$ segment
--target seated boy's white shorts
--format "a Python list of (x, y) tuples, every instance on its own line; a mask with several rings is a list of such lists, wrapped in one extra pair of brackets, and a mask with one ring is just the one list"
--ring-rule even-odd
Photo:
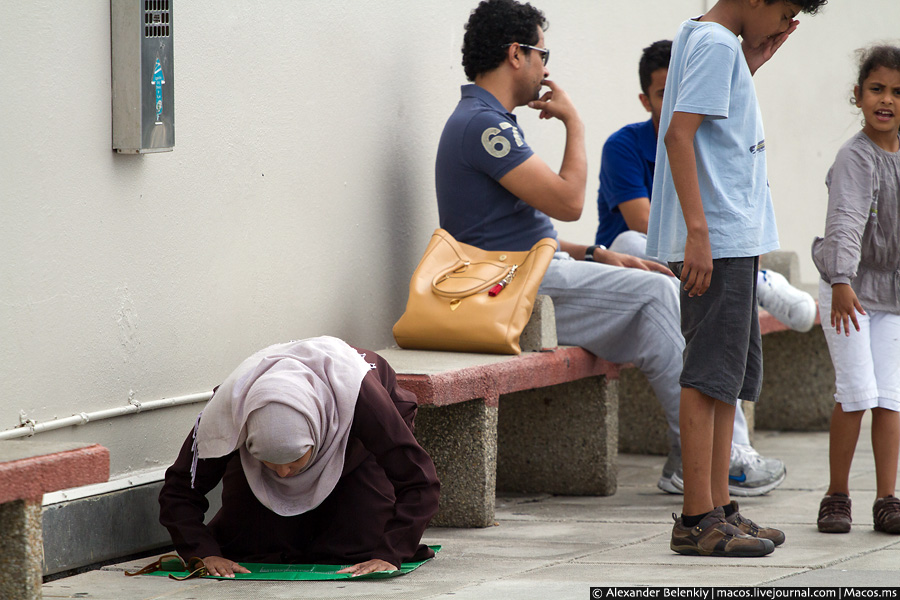
[(852, 412), (878, 407), (900, 412), (900, 315), (876, 311), (868, 311), (866, 315), (856, 314), (861, 330), (857, 332), (851, 321), (849, 337), (842, 329), (840, 334), (830, 325), (832, 292), (829, 283), (819, 280), (819, 302), (820, 318), (836, 374), (836, 389), (835, 400), (840, 403), (844, 412)]

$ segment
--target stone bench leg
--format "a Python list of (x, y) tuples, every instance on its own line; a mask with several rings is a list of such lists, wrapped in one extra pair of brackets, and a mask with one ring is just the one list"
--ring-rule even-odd
[(658, 400), (646, 377), (636, 368), (628, 368), (620, 370), (619, 385), (619, 443), (618, 450), (623, 453), (659, 455), (666, 456), (669, 451), (668, 425)]
[(0, 504), (0, 564), (0, 598), (7, 600), (39, 600), (42, 596), (42, 502), (38, 500), (18, 500)]
[(420, 406), (416, 417), (416, 437), (425, 450), (431, 455), (441, 482), (440, 508), (430, 525), (452, 527), (486, 527), (494, 524), (498, 410), (496, 406), (487, 406), (483, 400), (473, 400), (463, 403), (441, 407)]
[[(668, 456), (669, 451), (668, 424), (655, 393), (644, 375), (636, 367), (620, 371), (619, 388), (619, 453)], [(755, 413), (755, 403), (745, 402), (741, 405), (747, 422), (749, 437), (752, 443), (756, 426)], [(767, 392), (763, 388), (763, 402)], [(766, 336), (762, 336), (765, 345)], [(769, 357), (765, 357), (766, 365)]]
[(821, 326), (816, 325), (811, 331), (804, 333), (793, 331), (774, 332), (763, 336), (763, 355), (764, 359), (763, 384), (760, 401), (756, 408), (756, 424), (757, 428), (785, 431), (829, 431), (831, 414), (834, 406), (835, 376), (833, 366)]
[(617, 489), (616, 468), (618, 437), (618, 421), (617, 382), (598, 376), (563, 384), (501, 396), (498, 432), (497, 488), (505, 491), (524, 492), (541, 492), (568, 495), (613, 495)]

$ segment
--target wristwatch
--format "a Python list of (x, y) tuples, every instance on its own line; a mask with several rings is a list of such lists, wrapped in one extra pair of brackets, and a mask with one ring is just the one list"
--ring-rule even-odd
[(586, 248), (584, 260), (590, 262), (595, 262), (594, 257), (594, 251), (598, 248), (603, 250), (607, 250), (607, 247), (601, 244), (599, 245), (593, 245)]

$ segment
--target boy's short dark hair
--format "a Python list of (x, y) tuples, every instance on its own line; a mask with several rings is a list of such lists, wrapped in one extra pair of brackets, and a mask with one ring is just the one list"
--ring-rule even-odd
[(670, 63), (672, 42), (669, 40), (660, 40), (652, 44), (644, 49), (639, 64), (639, 71), (640, 85), (644, 94), (648, 94), (650, 85), (652, 81), (652, 74), (659, 69), (668, 69)]
[[(491, 71), (500, 65), (508, 52), (502, 45), (513, 43), (535, 45), (539, 39), (537, 29), (547, 30), (547, 22), (542, 12), (527, 3), (521, 4), (513, 0), (484, 0), (473, 10), (465, 27), (466, 31), (462, 48), (463, 57), (462, 62), (467, 78), (473, 82), (478, 75)], [(527, 53), (530, 49), (522, 49)]]
[(812, 15), (816, 14), (820, 8), (824, 6), (828, 0), (766, 0), (767, 5), (782, 1), (786, 1), (797, 6), (801, 7), (800, 12)]

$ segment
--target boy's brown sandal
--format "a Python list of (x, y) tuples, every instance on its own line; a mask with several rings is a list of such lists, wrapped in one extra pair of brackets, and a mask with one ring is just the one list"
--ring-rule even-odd
[(775, 546), (772, 540), (748, 536), (735, 526), (726, 522), (723, 509), (719, 506), (705, 516), (697, 526), (690, 528), (684, 526), (681, 518), (673, 514), (675, 522), (669, 547), (676, 553), (689, 555), (735, 557), (752, 557), (763, 556), (773, 552)]
[(848, 496), (842, 495), (828, 495), (821, 500), (817, 523), (819, 532), (832, 533), (846, 533), (850, 531), (852, 519), (851, 516), (851, 500)]
[(900, 499), (891, 495), (876, 500), (873, 507), (874, 530), (895, 534), (900, 533)]
[(751, 520), (744, 517), (740, 514), (738, 503), (732, 499), (730, 504), (734, 509), (733, 515), (726, 517), (726, 522), (730, 523), (746, 534), (755, 537), (771, 540), (775, 546), (781, 545), (785, 540), (785, 536), (784, 532), (776, 528), (760, 527)]

